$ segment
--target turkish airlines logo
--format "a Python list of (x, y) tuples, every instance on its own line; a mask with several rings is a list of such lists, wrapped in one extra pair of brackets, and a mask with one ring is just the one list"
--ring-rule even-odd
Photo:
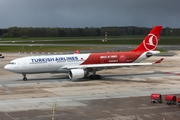
[(155, 50), (158, 44), (158, 40), (156, 36), (153, 34), (149, 34), (145, 40), (143, 42), (144, 46), (146, 49), (147, 50)]

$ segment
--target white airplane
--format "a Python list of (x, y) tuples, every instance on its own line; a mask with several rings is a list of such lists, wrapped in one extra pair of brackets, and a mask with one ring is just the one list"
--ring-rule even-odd
[(155, 26), (145, 38), (141, 44), (135, 49), (131, 51), (127, 52), (113, 52), (95, 53), (91, 53), (81, 54), (78, 52), (79, 54), (54, 55), (52, 55), (32, 56), (20, 58), (10, 61), (10, 63), (5, 66), (4, 69), (5, 69), (12, 72), (18, 73), (23, 75), (23, 80), (26, 81), (27, 79), (26, 74), (47, 73), (62, 73), (66, 72), (71, 80), (75, 80), (87, 77), (88, 75), (92, 79), (101, 79), (101, 76), (96, 74), (96, 71), (98, 71), (109, 68), (123, 67), (130, 66), (136, 66), (151, 65), (155, 63), (160, 63), (163, 59), (163, 58), (155, 62), (151, 63), (140, 63), (140, 61), (144, 60), (152, 56), (152, 55), (160, 53), (159, 51), (155, 51), (156, 48), (160, 39), (160, 35), (162, 28), (162, 26)]

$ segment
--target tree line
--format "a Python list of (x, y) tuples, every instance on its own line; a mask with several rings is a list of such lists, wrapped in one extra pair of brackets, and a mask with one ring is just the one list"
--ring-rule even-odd
[[(73, 37), (98, 36), (104, 36), (107, 31), (108, 36), (115, 36), (134, 35), (147, 35), (152, 28), (142, 27), (130, 26), (126, 26), (124, 27), (106, 27), (96, 28), (92, 27), (78, 28), (53, 28), (39, 27), (35, 28), (31, 27), (13, 27), (0, 29), (0, 37), (40, 37)], [(163, 28), (161, 35), (168, 36), (179, 36), (180, 34), (180, 28), (173, 28), (165, 27), (167, 28)]]

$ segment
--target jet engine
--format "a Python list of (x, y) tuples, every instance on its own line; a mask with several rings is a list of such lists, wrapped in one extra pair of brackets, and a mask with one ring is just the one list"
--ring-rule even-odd
[(85, 77), (86, 73), (86, 71), (82, 69), (71, 69), (69, 72), (69, 78), (72, 80), (76, 80), (76, 79)]
[(147, 52), (146, 55), (147, 59), (148, 58), (150, 57), (154, 55), (150, 52)]

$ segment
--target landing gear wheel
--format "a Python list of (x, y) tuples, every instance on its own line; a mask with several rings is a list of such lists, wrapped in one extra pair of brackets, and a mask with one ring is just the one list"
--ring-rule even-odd
[(90, 75), (90, 79), (94, 80), (95, 79), (101, 79), (101, 76), (99, 75)]
[(95, 75), (90, 75), (90, 79), (94, 80), (95, 79)]
[(26, 81), (27, 81), (26, 74), (22, 74), (23, 76), (23, 80)]
[(22, 79), (25, 81), (27, 81), (27, 78), (25, 77)]
[(98, 79), (101, 79), (101, 75), (96, 75), (97, 80)]

